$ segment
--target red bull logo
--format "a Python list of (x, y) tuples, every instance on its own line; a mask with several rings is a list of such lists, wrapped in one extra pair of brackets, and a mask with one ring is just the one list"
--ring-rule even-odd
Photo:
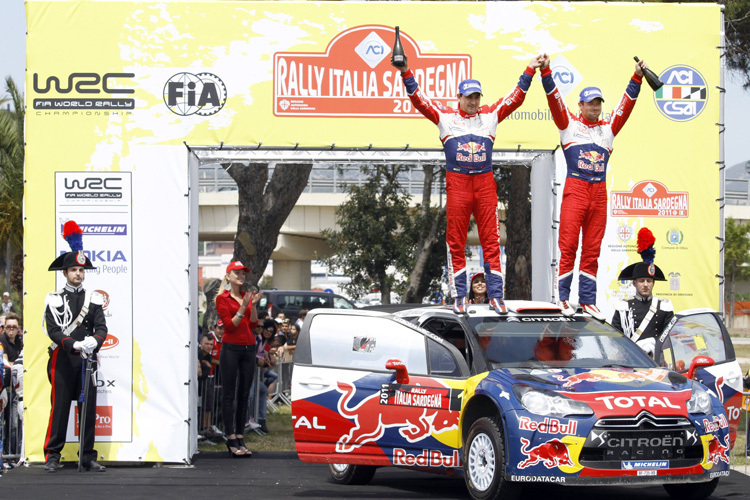
[(721, 461), (729, 465), (729, 458), (728, 454), (730, 449), (728, 441), (729, 439), (728, 433), (725, 437), (725, 444), (721, 444), (718, 438), (714, 436), (708, 445), (708, 454), (706, 459), (706, 463), (711, 463), (716, 464)]
[(652, 368), (647, 370), (629, 371), (600, 370), (585, 372), (566, 377), (563, 375), (557, 375), (556, 378), (561, 381), (565, 381), (563, 387), (568, 388), (579, 383), (584, 381), (593, 382), (605, 381), (618, 383), (643, 382), (657, 382), (663, 380), (667, 374), (665, 370)]
[(445, 455), (438, 450), (428, 450), (424, 449), (421, 454), (417, 455), (409, 454), (406, 450), (396, 447), (393, 451), (393, 465), (400, 466), (442, 467), (461, 467), (462, 465), (458, 450), (454, 450), (452, 455)]
[(542, 463), (548, 469), (561, 466), (573, 466), (575, 465), (571, 459), (567, 445), (558, 439), (554, 439), (529, 449), (528, 447), (530, 443), (527, 439), (521, 438), (522, 447), (521, 452), (528, 458), (518, 463), (518, 468), (522, 469)]
[(487, 158), (486, 153), (486, 148), (485, 144), (471, 141), (472, 142), (464, 143), (458, 142), (456, 149), (456, 161), (463, 162), (485, 162)]
[(347, 434), (340, 437), (336, 444), (336, 451), (340, 453), (347, 453), (367, 443), (376, 441), (382, 437), (386, 429), (393, 427), (399, 428), (399, 432), (408, 442), (413, 443), (424, 439), (432, 435), (458, 428), (459, 411), (441, 410), (409, 406), (395, 406), (380, 403), (381, 396), (379, 392), (370, 396), (353, 408), (348, 407), (350, 402), (356, 391), (354, 384), (339, 382), (337, 388), (342, 394), (337, 406), (339, 414), (350, 420), (354, 420), (355, 425)]
[(604, 172), (606, 166), (605, 155), (596, 151), (579, 151), (578, 169), (598, 172)]

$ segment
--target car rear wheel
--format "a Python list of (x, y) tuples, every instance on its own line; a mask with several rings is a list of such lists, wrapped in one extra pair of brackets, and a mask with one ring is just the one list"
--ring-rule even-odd
[(708, 482), (700, 483), (678, 484), (667, 484), (663, 485), (665, 489), (671, 498), (682, 500), (698, 500), (705, 499), (713, 493), (718, 484), (719, 478), (716, 478)]
[(499, 498), (510, 500), (517, 498), (520, 494), (522, 487), (518, 484), (511, 483), (505, 480), (505, 463), (504, 442), (502, 432), (502, 424), (499, 416), (479, 418), (471, 427), (464, 448), (464, 454), (463, 466), (466, 485), (471, 497), (477, 500), (491, 500)]
[(375, 466), (344, 464), (329, 464), (329, 469), (334, 482), (339, 484), (354, 485), (363, 485), (368, 484), (373, 477), (376, 469)]

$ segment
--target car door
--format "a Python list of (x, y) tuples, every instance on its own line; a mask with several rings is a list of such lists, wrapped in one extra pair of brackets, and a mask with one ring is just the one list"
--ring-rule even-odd
[(707, 425), (729, 426), (732, 445), (735, 439), (741, 413), (742, 391), (742, 374), (740, 366), (736, 359), (730, 337), (719, 315), (714, 311), (701, 309), (677, 314), (657, 343), (655, 357), (660, 364), (678, 372), (686, 374), (694, 358), (698, 356), (708, 356), (714, 360), (714, 365), (697, 369), (695, 378), (713, 392), (723, 404), (728, 418), (728, 422), (708, 422)]
[(294, 360), (295, 366), (292, 381), (292, 416), (297, 452), (303, 461), (376, 465), (435, 466), (446, 467), (460, 465), (458, 425), (462, 392), (468, 373), (468, 366), (457, 349), (435, 336), (391, 315), (368, 311), (343, 311), (319, 309), (309, 314), (298, 339)]

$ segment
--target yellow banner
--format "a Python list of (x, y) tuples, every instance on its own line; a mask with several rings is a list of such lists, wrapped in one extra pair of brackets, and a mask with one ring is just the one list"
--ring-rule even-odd
[[(182, 186), (187, 164), (183, 144), (279, 147), (309, 147), (440, 148), (436, 127), (414, 110), (389, 59), (396, 24), (409, 61), (425, 94), (454, 107), (457, 82), (468, 77), (481, 80), (486, 105), (510, 93), (531, 58), (542, 52), (550, 54), (554, 78), (570, 109), (576, 112), (579, 92), (588, 85), (602, 88), (606, 113), (617, 105), (634, 70), (634, 55), (644, 59), (666, 83), (658, 94), (644, 84), (631, 117), (616, 138), (608, 176), (609, 214), (599, 273), (600, 294), (610, 300), (627, 289), (615, 279), (621, 268), (636, 260), (635, 235), (645, 225), (656, 235), (656, 261), (671, 281), (656, 286), (656, 295), (673, 299), (676, 309), (719, 306), (718, 270), (720, 257), (719, 148), (721, 11), (718, 4), (499, 2), (199, 2), (45, 1), (27, 0), (26, 244), (27, 324), (40, 324), (45, 294), (56, 286), (52, 273), (47, 272), (58, 232), (54, 172), (132, 172), (133, 293), (152, 293), (153, 276), (137, 270), (150, 269), (154, 247), (142, 244), (138, 228), (148, 228), (165, 248), (182, 244), (183, 229), (154, 230), (153, 210), (165, 206), (187, 213)], [(523, 105), (498, 127), (495, 150), (554, 150), (560, 141), (537, 73)], [(44, 332), (33, 332), (27, 344), (27, 429), (45, 429), (49, 411)], [(113, 443), (102, 446), (106, 460), (164, 459), (168, 446), (133, 421), (133, 441), (146, 440), (140, 447)], [(168, 381), (153, 374), (134, 330), (133, 413), (149, 408), (149, 388)], [(168, 336), (181, 345), (190, 323), (180, 309), (161, 313), (182, 318), (167, 326)], [(43, 442), (29, 433), (26, 452), (33, 461), (41, 459)], [(153, 313), (135, 297), (133, 304), (135, 324)], [(171, 406), (163, 412), (180, 421), (185, 416)], [(160, 186), (174, 196), (158, 195)]]

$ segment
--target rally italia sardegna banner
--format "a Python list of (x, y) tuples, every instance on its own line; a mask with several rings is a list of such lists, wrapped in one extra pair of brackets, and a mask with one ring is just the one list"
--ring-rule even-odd
[[(26, 406), (26, 454), (30, 461), (43, 461), (43, 433), (49, 417), (49, 384), (46, 373), (48, 339), (40, 327), (46, 293), (61, 286), (61, 277), (45, 270), (58, 253), (67, 250), (59, 229), (67, 219), (76, 219), (84, 230), (84, 245), (98, 271), (87, 273), (85, 287), (104, 292), (110, 336), (98, 376), (100, 416), (97, 426), (97, 448), (103, 460), (184, 462), (195, 452), (195, 409), (191, 407), (191, 391), (195, 386), (196, 299), (188, 293), (198, 264), (188, 247), (188, 233), (196, 231), (198, 220), (191, 220), (188, 152), (185, 146), (315, 147), (440, 148), (436, 127), (412, 108), (398, 73), (388, 62), (396, 24), (409, 62), (425, 95), (454, 107), (457, 83), (468, 77), (482, 81), (484, 103), (493, 103), (511, 91), (530, 59), (541, 52), (550, 53), (554, 78), (570, 109), (576, 111), (579, 91), (589, 85), (603, 90), (605, 116), (616, 106), (634, 70), (634, 55), (644, 59), (666, 84), (655, 94), (645, 83), (629, 121), (615, 139), (608, 177), (608, 221), (599, 268), (599, 304), (608, 304), (629, 290), (615, 278), (622, 268), (636, 260), (636, 234), (641, 227), (649, 227), (656, 237), (656, 262), (670, 279), (654, 291), (673, 300), (676, 308), (719, 307), (720, 215), (719, 137), (722, 12), (717, 4), (673, 4), (514, 2), (302, 2), (27, 0), (27, 28), (25, 241)], [(499, 126), (495, 146), (499, 150), (554, 151), (560, 141), (537, 73), (523, 105)], [(74, 461), (77, 447), (71, 430), (64, 457)]]

